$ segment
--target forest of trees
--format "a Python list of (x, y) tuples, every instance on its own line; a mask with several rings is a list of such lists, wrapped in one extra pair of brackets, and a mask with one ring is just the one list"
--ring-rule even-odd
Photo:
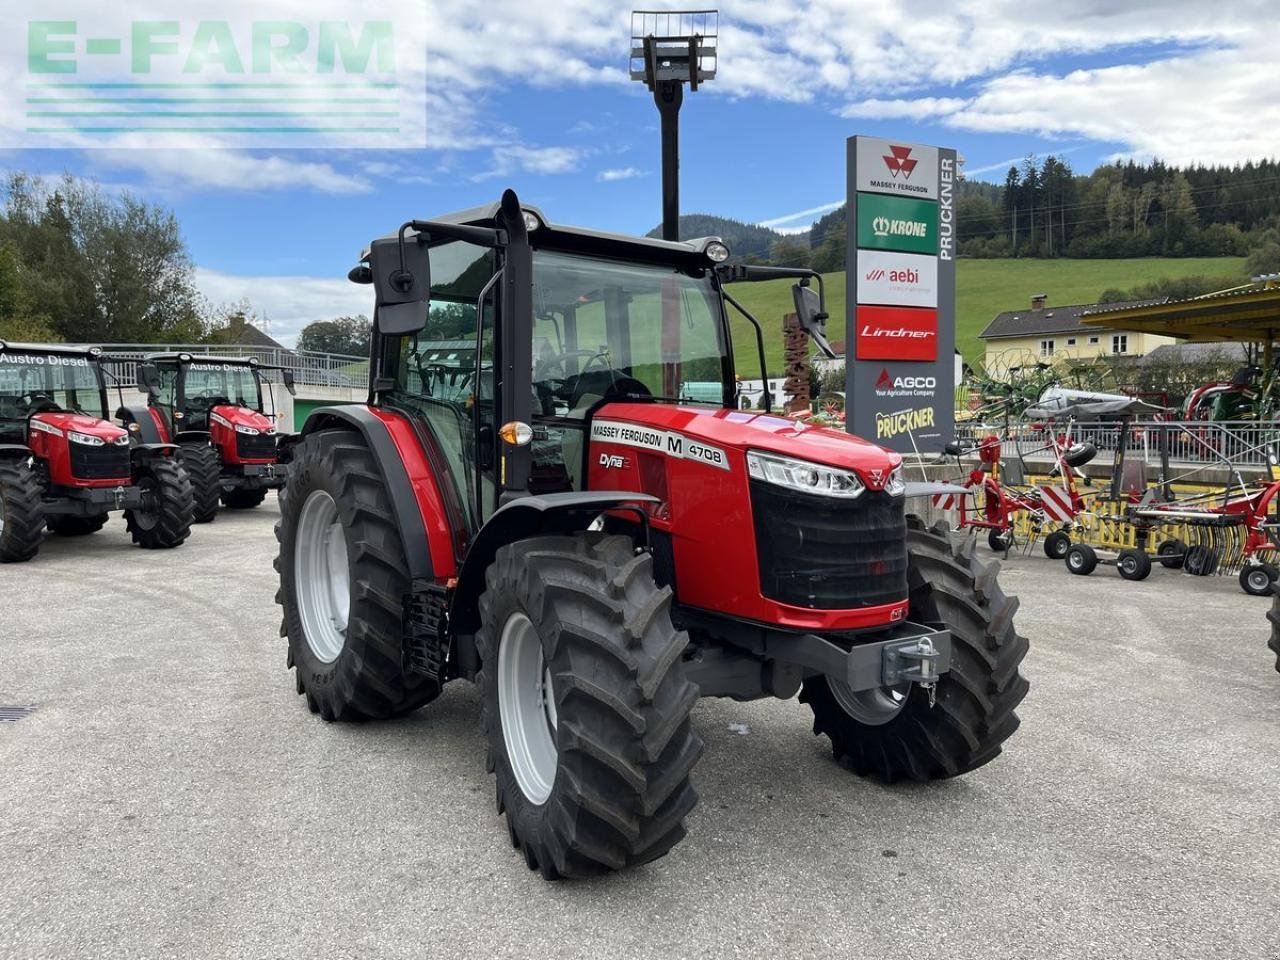
[(260, 322), (247, 302), (218, 306), (207, 302), (196, 287), (194, 266), (176, 218), (170, 210), (125, 194), (109, 195), (95, 184), (65, 176), (54, 185), (23, 174), (11, 174), (0, 187), (0, 340), (59, 341), (95, 343), (216, 343), (231, 337), (246, 322)]

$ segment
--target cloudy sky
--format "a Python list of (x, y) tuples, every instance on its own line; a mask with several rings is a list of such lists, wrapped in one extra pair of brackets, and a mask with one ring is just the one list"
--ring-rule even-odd
[[(957, 3), (844, 0), (726, 0), (719, 7), (719, 76), (687, 100), (682, 116), (682, 207), (687, 212), (711, 212), (785, 228), (803, 227), (844, 198), (844, 139), (857, 132), (958, 147), (970, 177), (999, 180), (1012, 162), (1028, 154), (1062, 153), (1079, 172), (1115, 157), (1159, 158), (1176, 163), (1226, 163), (1280, 155), (1280, 102), (1275, 89), (1280, 42), (1272, 26), (1274, 0), (1126, 0), (967, 0)], [(426, 48), (425, 75), (413, 85), (426, 91), (426, 147), (411, 149), (250, 149), (203, 141), (112, 142), (109, 149), (0, 150), (0, 166), (45, 174), (70, 172), (168, 204), (180, 215), (206, 294), (216, 301), (249, 298), (286, 342), (309, 320), (365, 309), (367, 290), (346, 284), (345, 273), (363, 243), (409, 219), (488, 202), (510, 185), (554, 219), (631, 232), (645, 232), (660, 219), (657, 115), (644, 87), (626, 78), (631, 6), (602, 0), (428, 0), (417, 32)], [(321, 4), (351, 9), (335, 0), (260, 0), (255, 15), (299, 16)], [(21, 83), (0, 66), (0, 83), (12, 93), (0, 103), (0, 127), (21, 125)], [(192, 3), (137, 0), (130, 13), (190, 18)]]

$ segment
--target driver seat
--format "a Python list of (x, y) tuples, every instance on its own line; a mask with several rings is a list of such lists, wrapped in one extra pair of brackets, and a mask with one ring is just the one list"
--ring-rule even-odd
[(603, 400), (603, 396), (594, 394), (584, 394), (579, 397), (578, 405), (567, 413), (569, 418), (577, 421), (581, 426), (566, 427), (563, 431), (562, 448), (565, 466), (572, 490), (579, 491), (585, 489), (586, 477), (579, 475), (583, 468), (583, 456), (587, 439), (586, 418), (590, 410)]

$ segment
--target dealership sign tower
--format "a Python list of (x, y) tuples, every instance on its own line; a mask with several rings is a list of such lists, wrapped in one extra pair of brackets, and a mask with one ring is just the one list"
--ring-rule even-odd
[(848, 205), (846, 395), (849, 431), (901, 452), (939, 452), (953, 434), (955, 318), (955, 218), (956, 154), (954, 150), (858, 136), (848, 138)]

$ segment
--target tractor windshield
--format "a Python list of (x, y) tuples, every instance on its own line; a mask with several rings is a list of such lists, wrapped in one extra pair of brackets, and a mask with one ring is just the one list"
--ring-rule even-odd
[(0, 351), (0, 430), (6, 422), (11, 425), (25, 420), (31, 413), (53, 409), (82, 413), (99, 418), (105, 418), (102, 395), (102, 383), (97, 363), (83, 356)]
[(617, 262), (552, 251), (534, 251), (534, 386), (541, 414), (581, 419), (597, 401), (613, 396), (654, 396), (682, 402), (725, 404), (728, 357), (719, 297), (708, 274), (685, 272), (669, 266)]
[(195, 408), (206, 409), (219, 403), (236, 405), (260, 410), (261, 404), (258, 382), (255, 372), (250, 366), (225, 363), (196, 362), (188, 363), (184, 388), (187, 405)]

